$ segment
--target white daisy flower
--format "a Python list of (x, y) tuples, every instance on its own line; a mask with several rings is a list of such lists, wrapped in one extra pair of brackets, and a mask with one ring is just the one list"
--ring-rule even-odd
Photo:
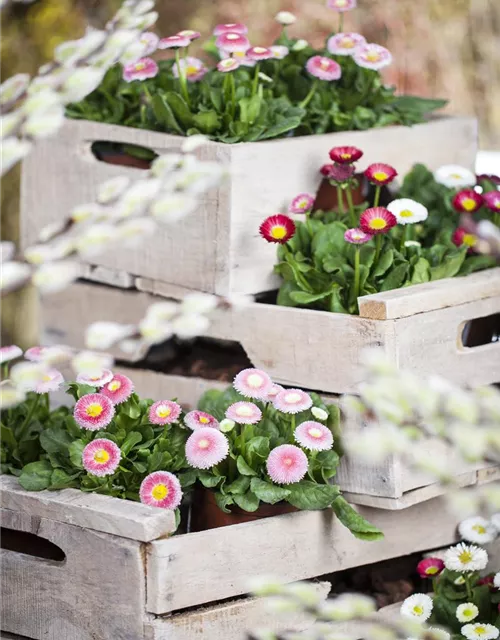
[(181, 150), (186, 153), (190, 153), (195, 150), (200, 146), (205, 145), (209, 143), (209, 138), (202, 134), (196, 134), (191, 136), (190, 136), (183, 142), (181, 146)]
[(9, 381), (5, 381), (0, 384), (0, 410), (8, 409), (12, 407), (16, 406), (25, 400), (25, 394), (21, 389), (14, 387)]
[(184, 313), (173, 320), (171, 324), (174, 332), (180, 339), (191, 339), (204, 334), (207, 330), (210, 324), (210, 322), (206, 316), (196, 313)]
[(149, 306), (146, 313), (146, 318), (150, 321), (159, 323), (168, 321), (178, 314), (180, 309), (180, 305), (172, 301), (157, 302)]
[(0, 291), (4, 292), (8, 292), (17, 288), (25, 284), (30, 277), (31, 273), (31, 269), (30, 266), (24, 263), (12, 261), (3, 262), (0, 272)]
[(122, 246), (135, 248), (141, 244), (145, 238), (152, 236), (158, 230), (158, 226), (156, 222), (150, 218), (144, 217), (127, 220), (116, 227)]
[(149, 317), (147, 317), (141, 321), (139, 325), (139, 332), (145, 342), (149, 344), (159, 344), (171, 338), (174, 333), (171, 325), (165, 322), (158, 321)]
[(459, 605), (456, 610), (456, 616), (459, 622), (470, 622), (476, 618), (479, 614), (479, 610), (477, 606), (472, 603), (468, 602)]
[(97, 200), (101, 204), (106, 204), (115, 200), (123, 194), (130, 184), (130, 178), (125, 176), (118, 176), (103, 183), (99, 186)]
[(408, 198), (403, 198), (394, 200), (386, 207), (396, 218), (399, 224), (405, 225), (417, 223), (426, 220), (428, 216), (428, 209), (420, 203)]
[(92, 377), (99, 377), (104, 369), (111, 369), (113, 364), (113, 358), (108, 354), (89, 351), (81, 351), (72, 359), (71, 366), (77, 373), (86, 375)]
[(109, 248), (111, 244), (117, 241), (118, 233), (116, 227), (110, 224), (102, 223), (98, 223), (88, 228), (78, 239), (76, 243), (79, 255), (85, 258), (92, 257)]
[(499, 572), (495, 574), (493, 583), (496, 588), (499, 589), (500, 589), (500, 572)]
[(462, 539), (473, 543), (482, 544), (486, 544), (493, 541), (497, 536), (497, 532), (496, 527), (491, 524), (488, 520), (479, 516), (464, 519), (458, 526), (458, 530)]
[(10, 369), (10, 378), (13, 384), (21, 391), (33, 391), (39, 383), (43, 382), (44, 378), (47, 373), (47, 367), (44, 363), (24, 361), (16, 364)]
[(79, 102), (98, 87), (101, 83), (105, 73), (105, 69), (89, 67), (81, 67), (71, 71), (71, 75), (66, 79), (59, 92), (62, 99), (65, 104), (72, 102)]
[(451, 636), (448, 632), (443, 629), (436, 627), (429, 627), (426, 631), (426, 638), (429, 640), (450, 640)]
[(474, 623), (472, 624), (467, 624), (461, 628), (461, 633), (468, 640), (494, 640), (499, 637), (500, 632), (498, 628), (490, 624), (484, 623)]
[(323, 421), (327, 420), (328, 416), (328, 412), (321, 408), (317, 407), (311, 407), (311, 412), (316, 419)]
[(288, 26), (295, 23), (297, 19), (295, 15), (290, 12), (286, 11), (279, 11), (275, 17), (275, 20), (279, 23), (284, 26)]
[(194, 211), (198, 205), (198, 200), (193, 196), (180, 193), (166, 193), (160, 195), (151, 206), (151, 215), (160, 222), (165, 223), (172, 223), (177, 221)]
[(447, 550), (444, 559), (446, 569), (454, 571), (463, 572), (481, 571), (486, 568), (488, 561), (488, 553), (483, 549), (474, 545), (468, 545), (464, 543), (459, 544)]
[(420, 622), (425, 622), (431, 615), (433, 607), (433, 602), (431, 597), (425, 594), (417, 593), (405, 599), (400, 609), (401, 616)]
[(218, 298), (213, 295), (201, 292), (194, 292), (185, 295), (181, 305), (181, 311), (184, 313), (195, 313), (204, 314), (212, 311), (218, 306)]
[(470, 170), (458, 165), (445, 165), (438, 168), (434, 173), (434, 177), (435, 181), (447, 187), (460, 189), (465, 187), (476, 186), (476, 175)]
[(296, 52), (300, 51), (304, 49), (309, 46), (309, 42), (304, 39), (298, 39), (292, 47), (292, 50)]
[(88, 326), (85, 333), (85, 344), (90, 349), (109, 349), (116, 343), (124, 339), (129, 337), (135, 333), (136, 329), (134, 325), (126, 325), (114, 322), (100, 321), (102, 322), (96, 322)]
[(50, 294), (59, 292), (68, 286), (79, 277), (80, 270), (79, 263), (68, 260), (62, 260), (55, 262), (51, 262), (41, 265), (33, 275), (32, 280), (33, 285), (43, 294)]

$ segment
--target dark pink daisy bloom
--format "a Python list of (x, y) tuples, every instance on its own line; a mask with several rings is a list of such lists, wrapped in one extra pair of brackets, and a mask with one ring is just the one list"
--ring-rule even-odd
[(486, 207), (495, 212), (500, 212), (500, 191), (492, 191), (488, 192), (482, 194), (483, 200)]
[(229, 452), (229, 443), (225, 435), (217, 429), (203, 427), (195, 430), (187, 440), (185, 450), (187, 462), (193, 467), (200, 469), (208, 469), (217, 464), (226, 458)]
[(173, 474), (166, 471), (156, 471), (145, 477), (141, 484), (139, 492), (140, 500), (143, 504), (166, 509), (173, 510), (179, 506), (182, 500), (183, 494), (179, 479)]
[(338, 12), (346, 12), (355, 9), (357, 5), (357, 0), (327, 0), (327, 7), (334, 10)]
[(213, 35), (218, 36), (229, 33), (235, 33), (239, 34), (244, 35), (248, 33), (248, 29), (245, 24), (239, 23), (228, 23), (224, 24), (220, 24), (215, 27), (213, 31)]
[(275, 408), (284, 413), (294, 414), (309, 409), (312, 405), (312, 399), (307, 393), (299, 389), (286, 389), (277, 394), (274, 400), (274, 404)]
[(195, 410), (186, 414), (184, 418), (184, 422), (190, 429), (194, 430), (207, 427), (217, 429), (219, 428), (219, 422), (215, 417), (208, 413), (199, 410)]
[(34, 390), (35, 393), (42, 394), (54, 391), (57, 391), (64, 382), (64, 378), (60, 371), (53, 369), (49, 369), (43, 374), (42, 379), (35, 387)]
[(483, 203), (483, 197), (472, 189), (466, 189), (459, 192), (453, 197), (452, 204), (456, 211), (467, 213), (473, 213), (480, 209)]
[(99, 393), (92, 393), (81, 397), (75, 404), (73, 416), (80, 427), (88, 430), (95, 431), (105, 428), (112, 421), (115, 411), (114, 406), (110, 399)]
[(340, 65), (332, 59), (322, 56), (317, 55), (308, 59), (306, 63), (306, 69), (312, 76), (325, 81), (331, 81), (340, 79), (342, 72)]
[(274, 57), (274, 55), (270, 48), (257, 46), (249, 48), (246, 52), (246, 57), (251, 60), (257, 61), (266, 60)]
[(123, 403), (130, 397), (134, 390), (134, 385), (131, 379), (124, 375), (120, 374), (115, 374), (112, 379), (102, 387), (100, 392), (111, 400), (114, 405)]
[(320, 168), (320, 172), (322, 176), (328, 177), (333, 166), (332, 164), (325, 164)]
[(358, 228), (353, 228), (347, 230), (344, 235), (344, 239), (348, 242), (354, 244), (363, 244), (367, 242), (372, 239), (372, 235), (365, 233), (362, 229)]
[(421, 578), (433, 578), (440, 574), (444, 570), (445, 566), (444, 562), (440, 558), (430, 557), (424, 559), (417, 564), (417, 570)]
[(98, 388), (109, 382), (113, 379), (113, 373), (107, 369), (102, 369), (100, 376), (89, 376), (85, 374), (78, 374), (76, 378), (76, 382), (80, 384), (84, 384)]
[(253, 368), (250, 368), (243, 370), (235, 376), (233, 383), (233, 387), (244, 396), (249, 398), (262, 399), (266, 398), (272, 386), (272, 381), (268, 374), (261, 370)]
[(356, 161), (360, 159), (363, 155), (363, 151), (356, 147), (352, 146), (338, 146), (340, 147), (335, 147), (330, 150), (329, 155), (332, 161), (339, 164), (351, 164)]
[(86, 445), (82, 453), (82, 463), (85, 470), (89, 473), (96, 476), (101, 477), (113, 474), (117, 469), (121, 459), (121, 450), (112, 440), (101, 438), (93, 441)]
[(255, 404), (251, 402), (239, 401), (229, 406), (225, 413), (226, 418), (240, 424), (256, 424), (261, 420), (262, 414), (260, 409)]
[(292, 200), (290, 205), (288, 209), (289, 213), (298, 214), (302, 214), (309, 213), (312, 209), (314, 205), (315, 199), (313, 195), (306, 193), (301, 193)]
[(272, 481), (278, 484), (290, 484), (298, 482), (304, 478), (308, 468), (308, 460), (306, 455), (301, 449), (294, 445), (284, 444), (273, 449), (269, 455), (266, 463), (267, 471)]
[(474, 248), (478, 242), (478, 237), (474, 234), (469, 232), (462, 227), (458, 227), (455, 231), (452, 236), (452, 241), (455, 245), (459, 247), (466, 246), (469, 253), (474, 253)]
[(288, 216), (282, 214), (279, 214), (268, 217), (260, 226), (259, 231), (261, 236), (267, 241), (273, 243), (285, 244), (288, 240), (294, 236), (296, 230), (296, 226), (293, 220)]
[(10, 361), (19, 357), (23, 355), (22, 349), (16, 345), (5, 346), (0, 348), (0, 364)]
[(382, 163), (375, 163), (368, 166), (364, 173), (365, 176), (369, 182), (375, 185), (383, 185), (388, 184), (393, 181), (396, 176), (398, 175), (396, 170), (392, 166)]
[(180, 30), (176, 35), (181, 37), (183, 38), (187, 38), (191, 41), (192, 41), (201, 37), (201, 33), (193, 30)]
[(123, 79), (127, 82), (131, 82), (137, 80), (142, 81), (156, 76), (159, 70), (157, 63), (152, 58), (141, 58), (139, 61), (125, 65), (123, 69)]
[(397, 219), (395, 215), (383, 207), (374, 207), (366, 210), (360, 217), (360, 227), (365, 233), (373, 235), (386, 233), (397, 224)]
[(232, 32), (230, 33), (225, 33), (217, 37), (215, 43), (216, 47), (228, 53), (241, 52), (246, 52), (250, 47), (250, 43), (247, 36)]
[(335, 55), (352, 56), (359, 46), (366, 44), (366, 39), (361, 35), (357, 33), (337, 33), (329, 38), (327, 42), (327, 48), (330, 53)]
[(355, 169), (354, 165), (350, 164), (341, 164), (335, 163), (331, 165), (329, 176), (329, 180), (335, 183), (343, 183), (349, 181), (353, 177), (355, 173)]
[(180, 415), (182, 410), (180, 405), (173, 401), (167, 400), (161, 400), (154, 403), (149, 410), (149, 421), (153, 424), (158, 424), (163, 425), (172, 423), (177, 421)]
[(319, 451), (331, 449), (333, 444), (333, 436), (331, 431), (324, 425), (315, 421), (305, 421), (296, 428), (294, 434), (295, 440), (304, 448), (314, 451)]
[(158, 46), (159, 49), (180, 48), (188, 47), (191, 43), (191, 39), (185, 36), (178, 35), (174, 35), (169, 37), (163, 38), (159, 41)]

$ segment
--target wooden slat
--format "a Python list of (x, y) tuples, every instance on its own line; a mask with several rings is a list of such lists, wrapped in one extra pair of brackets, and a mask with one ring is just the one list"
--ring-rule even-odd
[[(448, 511), (446, 501), (441, 497), (401, 511), (395, 512), (364, 508), (359, 508), (362, 514), (385, 532), (385, 540), (369, 543), (358, 540), (338, 521), (330, 510), (295, 513), (198, 533), (193, 533), (153, 542), (149, 545), (147, 576), (147, 611), (160, 614), (245, 593), (248, 579), (260, 575), (286, 576), (287, 581), (295, 581), (450, 544), (455, 540), (456, 517)], [(229, 580), (220, 580), (223, 575), (231, 576)]]
[(3, 508), (28, 513), (32, 516), (82, 527), (142, 542), (148, 542), (175, 531), (175, 520), (173, 512), (158, 509), (131, 501), (119, 500), (102, 494), (85, 493), (75, 489), (69, 489), (62, 491), (47, 491), (35, 492), (25, 491), (19, 484), (16, 477), (1, 475), (0, 480), (0, 501)]

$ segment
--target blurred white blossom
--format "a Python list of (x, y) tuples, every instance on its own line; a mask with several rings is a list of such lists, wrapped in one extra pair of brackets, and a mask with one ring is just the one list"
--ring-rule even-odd
[(115, 322), (109, 322), (101, 321), (92, 324), (87, 327), (85, 334), (85, 344), (90, 349), (101, 349), (105, 350), (110, 348), (118, 342), (135, 334), (136, 330), (134, 325), (125, 325)]

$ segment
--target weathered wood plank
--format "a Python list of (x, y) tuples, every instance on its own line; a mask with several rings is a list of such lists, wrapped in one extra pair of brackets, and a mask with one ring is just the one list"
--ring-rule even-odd
[(13, 476), (1, 475), (0, 480), (0, 503), (3, 508), (25, 512), (32, 516), (77, 526), (143, 542), (148, 542), (175, 531), (175, 520), (173, 512), (157, 509), (136, 502), (120, 500), (101, 494), (85, 493), (75, 489), (69, 489), (62, 491), (48, 491), (32, 492), (24, 490)]

